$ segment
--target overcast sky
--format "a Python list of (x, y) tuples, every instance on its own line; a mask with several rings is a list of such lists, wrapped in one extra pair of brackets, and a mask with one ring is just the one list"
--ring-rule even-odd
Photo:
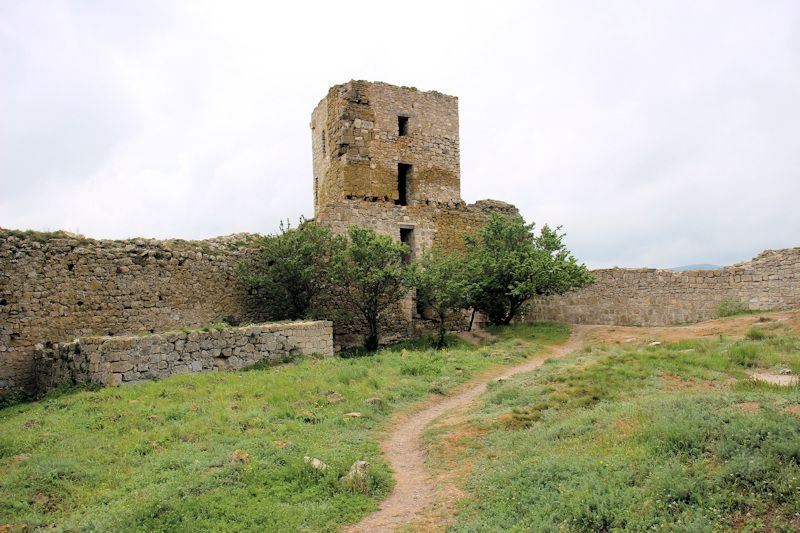
[(274, 232), (281, 218), (313, 217), (309, 115), (329, 86), (352, 79), (376, 80), (459, 96), (461, 124), (462, 197), (468, 202), (491, 197), (516, 204), (528, 221), (565, 225), (569, 247), (590, 266), (670, 266), (702, 262), (725, 264), (748, 259), (765, 248), (800, 246), (800, 4), (797, 0), (465, 2), (237, 2), (0, 0), (0, 227), (45, 230), (67, 229), (93, 237), (124, 238), (135, 236), (198, 238), (241, 232)]

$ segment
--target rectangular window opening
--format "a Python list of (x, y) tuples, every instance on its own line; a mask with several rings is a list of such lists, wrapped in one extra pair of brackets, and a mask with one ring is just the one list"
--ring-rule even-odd
[(412, 165), (408, 164), (400, 163), (398, 165), (398, 199), (397, 204), (403, 206), (408, 205), (408, 195), (410, 180), (412, 169)]
[(413, 228), (400, 228), (400, 241), (408, 246), (408, 252), (404, 258), (405, 263), (410, 263), (413, 259), (414, 239)]
[(408, 117), (402, 116), (398, 116), (398, 136), (408, 136)]

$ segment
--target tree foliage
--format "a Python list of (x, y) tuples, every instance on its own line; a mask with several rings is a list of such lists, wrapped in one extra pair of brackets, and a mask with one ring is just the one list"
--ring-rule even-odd
[(578, 263), (564, 245), (561, 227), (553, 229), (545, 225), (537, 235), (534, 231), (535, 224), (526, 224), (522, 217), (491, 214), (487, 223), (475, 237), (468, 237), (466, 245), (468, 256), (467, 268), (470, 281), (468, 289), (470, 303), (473, 308), (486, 314), (492, 324), (509, 324), (529, 299), (537, 295), (561, 294), (592, 283), (593, 279), (585, 265)]
[(297, 228), (291, 228), (289, 223), (281, 223), (279, 232), (261, 237), (258, 243), (257, 252), (238, 266), (238, 276), (248, 288), (257, 290), (263, 301), (263, 308), (269, 319), (275, 320), (307, 318), (319, 314), (323, 297), (331, 291), (332, 261), (344, 244), (343, 239), (332, 234), (329, 228), (312, 221), (303, 219)]
[(449, 252), (439, 248), (434, 248), (422, 257), (414, 274), (414, 285), (417, 290), (417, 297), (420, 304), (434, 312), (438, 323), (437, 332), (437, 349), (445, 346), (446, 323), (448, 316), (453, 312), (468, 307), (468, 296), (470, 284), (470, 280), (467, 275), (466, 258), (463, 253), (456, 251)]
[(381, 325), (387, 313), (408, 291), (411, 284), (411, 267), (403, 261), (408, 251), (406, 244), (393, 240), (391, 236), (377, 234), (372, 230), (353, 225), (348, 232), (348, 244), (339, 249), (333, 263), (333, 280), (335, 284), (337, 300), (336, 304), (340, 312), (354, 316), (362, 322), (367, 330), (364, 346), (369, 351), (378, 349)]

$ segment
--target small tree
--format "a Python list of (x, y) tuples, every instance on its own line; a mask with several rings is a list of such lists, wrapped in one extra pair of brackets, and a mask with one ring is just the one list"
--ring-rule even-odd
[(450, 313), (467, 307), (469, 285), (464, 254), (459, 252), (447, 252), (440, 248), (435, 248), (423, 256), (414, 275), (414, 284), (417, 289), (417, 297), (420, 303), (435, 312), (438, 324), (437, 349), (445, 347), (446, 321)]
[(386, 312), (406, 294), (410, 285), (410, 267), (403, 262), (408, 250), (405, 244), (393, 240), (390, 236), (380, 235), (371, 230), (353, 225), (348, 231), (349, 241), (337, 254), (334, 263), (334, 279), (336, 286), (337, 303), (341, 312), (359, 317), (367, 329), (364, 346), (367, 350), (374, 351), (379, 347), (380, 326)]
[(492, 324), (509, 324), (528, 300), (536, 295), (561, 294), (592, 283), (593, 279), (585, 265), (579, 264), (563, 244), (564, 233), (560, 233), (560, 227), (553, 229), (545, 225), (538, 236), (533, 232), (535, 224), (526, 224), (522, 217), (491, 214), (487, 223), (479, 232), (478, 237), (467, 237), (468, 265), (470, 284), (470, 300), (474, 308), (485, 313)]
[(330, 282), (332, 259), (343, 245), (343, 239), (332, 235), (330, 229), (311, 220), (302, 220), (296, 229), (282, 222), (278, 233), (261, 237), (258, 243), (258, 250), (253, 256), (238, 265), (237, 273), (247, 287), (258, 290), (263, 297), (263, 304), (268, 318), (277, 320), (306, 318), (316, 313), (320, 298), (330, 291)]

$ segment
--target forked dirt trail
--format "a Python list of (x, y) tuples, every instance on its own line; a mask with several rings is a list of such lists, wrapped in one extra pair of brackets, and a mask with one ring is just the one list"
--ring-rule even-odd
[[(751, 328), (780, 326), (785, 333), (800, 334), (800, 310), (742, 316), (713, 320), (682, 326), (647, 327), (599, 326), (573, 326), (572, 334), (566, 344), (550, 347), (536, 357), (512, 368), (507, 368), (467, 384), (453, 396), (430, 404), (419, 411), (408, 413), (397, 419), (381, 446), (398, 482), (392, 493), (381, 504), (381, 508), (357, 524), (345, 529), (349, 532), (386, 532), (410, 525), (415, 530), (440, 530), (444, 525), (443, 516), (432, 509), (437, 502), (454, 498), (442, 493), (448, 483), (446, 479), (433, 477), (424, 464), (426, 452), (422, 437), (427, 426), (444, 414), (453, 415), (451, 411), (468, 410), (486, 389), (488, 381), (506, 379), (517, 374), (532, 371), (541, 366), (546, 358), (563, 357), (580, 349), (585, 344), (609, 344), (665, 342), (696, 338), (714, 338), (723, 335), (742, 335)], [(467, 341), (480, 342), (478, 336)]]
[(581, 347), (583, 338), (593, 326), (573, 326), (572, 334), (565, 344), (550, 347), (541, 354), (519, 365), (504, 369), (489, 377), (484, 376), (480, 382), (469, 384), (455, 395), (429, 405), (421, 410), (407, 414), (398, 420), (381, 447), (396, 479), (396, 486), (387, 499), (382, 502), (380, 509), (345, 531), (352, 532), (390, 532), (419, 518), (424, 509), (435, 502), (437, 493), (434, 481), (425, 466), (425, 451), (422, 439), (426, 426), (445, 412), (474, 402), (486, 390), (488, 381), (499, 379), (507, 379), (514, 375), (535, 370), (548, 358), (561, 357), (573, 352)]

